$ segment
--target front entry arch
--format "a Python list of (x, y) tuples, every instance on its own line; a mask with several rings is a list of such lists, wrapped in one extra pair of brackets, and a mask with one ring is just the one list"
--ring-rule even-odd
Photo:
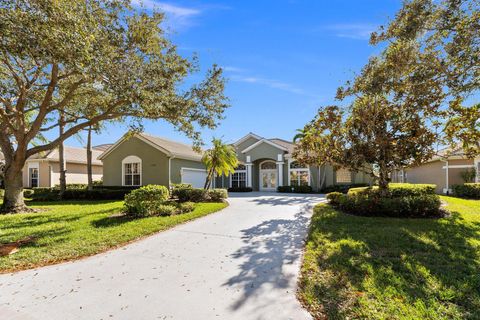
[(259, 170), (259, 191), (277, 191), (278, 182), (277, 169), (275, 161), (267, 160), (260, 163)]

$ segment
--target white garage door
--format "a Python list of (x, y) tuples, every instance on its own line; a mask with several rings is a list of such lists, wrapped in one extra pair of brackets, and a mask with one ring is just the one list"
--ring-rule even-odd
[(195, 169), (187, 168), (181, 168), (182, 183), (190, 184), (195, 188), (203, 188), (206, 180), (207, 174), (206, 170)]

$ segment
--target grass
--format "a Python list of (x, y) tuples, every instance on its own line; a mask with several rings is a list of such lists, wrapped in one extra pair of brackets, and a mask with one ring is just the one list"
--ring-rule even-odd
[(299, 297), (316, 319), (480, 319), (480, 201), (443, 197), (453, 215), (449, 218), (439, 219), (403, 219), (362, 217), (343, 214), (324, 203), (315, 208), (309, 233), (301, 274)]
[(7, 243), (20, 240), (26, 237), (32, 236), (36, 239), (31, 243), (21, 246), (18, 252), (8, 256), (0, 257), (0, 269), (1, 273), (47, 265), (88, 256), (120, 246), (132, 241), (172, 227), (179, 224), (208, 214), (220, 210), (228, 205), (224, 203), (198, 203), (192, 212), (184, 214), (165, 217), (153, 217), (138, 219), (130, 219), (116, 214), (122, 211), (123, 201), (96, 201), (92, 202), (82, 201), (73, 202), (37, 203), (31, 207), (46, 209), (44, 212), (8, 215), (0, 215), (0, 243)]

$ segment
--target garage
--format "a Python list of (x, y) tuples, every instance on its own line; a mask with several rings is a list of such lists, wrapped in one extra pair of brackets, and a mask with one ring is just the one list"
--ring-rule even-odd
[(204, 187), (207, 175), (207, 171), (202, 169), (186, 168), (182, 168), (181, 171), (181, 179), (182, 183), (189, 184), (193, 186), (195, 188), (202, 188)]

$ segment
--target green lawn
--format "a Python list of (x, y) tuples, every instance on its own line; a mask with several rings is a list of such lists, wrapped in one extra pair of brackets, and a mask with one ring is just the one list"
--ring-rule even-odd
[(0, 257), (0, 272), (5, 272), (29, 268), (56, 263), (98, 253), (154, 233), (219, 210), (228, 205), (223, 203), (198, 203), (194, 211), (184, 214), (166, 217), (154, 217), (138, 219), (132, 219), (114, 215), (122, 211), (123, 201), (99, 201), (93, 202), (79, 201), (77, 202), (47, 203), (35, 203), (32, 207), (48, 209), (43, 212), (11, 215), (0, 215), (0, 243), (7, 243), (19, 240), (29, 236), (37, 237), (34, 242), (22, 246), (18, 252), (8, 256)]
[(480, 319), (480, 201), (442, 197), (452, 214), (451, 218), (437, 219), (403, 219), (360, 217), (340, 213), (326, 204), (318, 205), (315, 209), (307, 244), (301, 274), (299, 298), (317, 319)]

